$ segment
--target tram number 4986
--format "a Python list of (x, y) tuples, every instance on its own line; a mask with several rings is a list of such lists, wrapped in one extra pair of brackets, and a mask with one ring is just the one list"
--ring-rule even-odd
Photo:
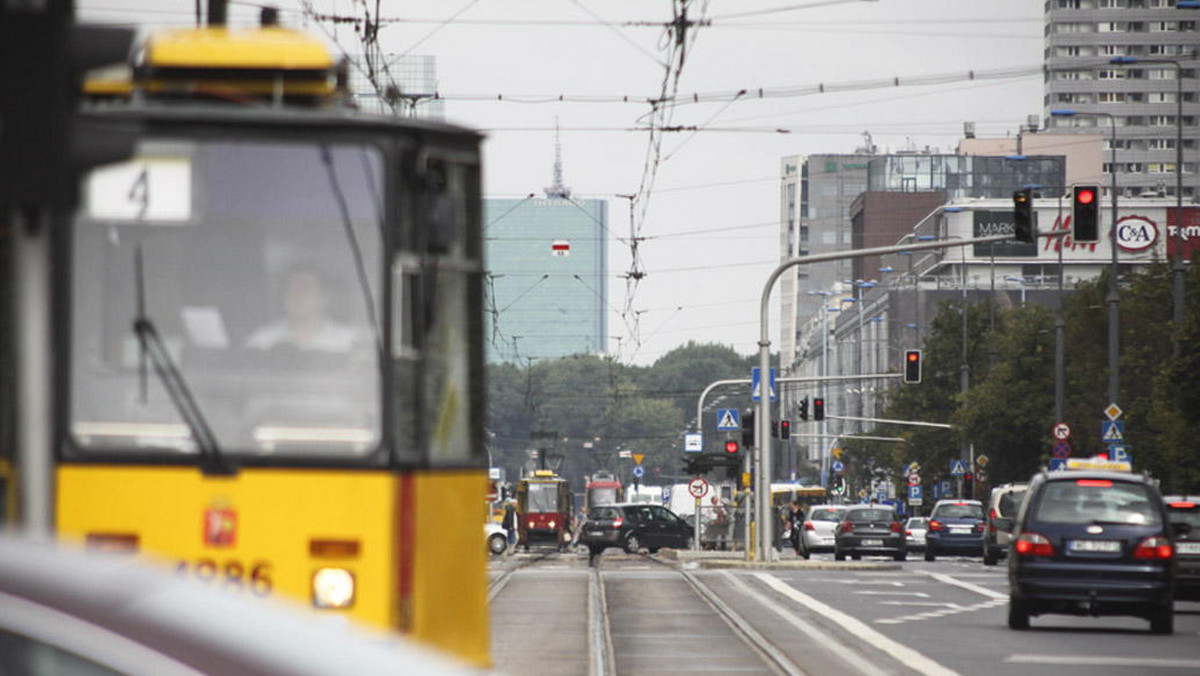
[(200, 559), (195, 561), (179, 561), (176, 567), (176, 572), (184, 576), (192, 577), (203, 582), (218, 584), (227, 589), (247, 591), (257, 596), (268, 596), (272, 590), (271, 565), (264, 561), (256, 561), (248, 565), (240, 561), (230, 560), (219, 562), (213, 559)]

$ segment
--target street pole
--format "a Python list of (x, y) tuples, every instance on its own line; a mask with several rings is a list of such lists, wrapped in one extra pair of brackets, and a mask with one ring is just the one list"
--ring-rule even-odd
[(756, 534), (761, 560), (768, 560), (773, 551), (773, 522), (770, 518), (770, 481), (769, 472), (772, 442), (769, 433), (769, 422), (763, 424), (769, 414), (770, 339), (769, 334), (770, 295), (776, 282), (783, 273), (792, 267), (799, 265), (867, 257), (906, 251), (942, 249), (979, 243), (986, 243), (1012, 240), (1012, 234), (986, 237), (960, 239), (953, 241), (920, 242), (909, 244), (824, 253), (789, 259), (778, 265), (769, 276), (764, 286), (760, 299), (760, 327), (758, 364), (761, 378), (765, 380), (760, 385), (760, 396), (755, 408), (759, 434), (760, 455), (755, 484), (759, 493), (756, 501), (759, 526)]
[[(1055, 332), (1056, 336), (1055, 353), (1055, 422), (1063, 422), (1065, 390), (1065, 323), (1063, 306), (1064, 290), (1064, 277), (1063, 255), (1064, 239), (1060, 235), (1056, 241), (1057, 245), (1058, 267), (1058, 282), (1057, 305), (1055, 320)], [(1058, 217), (1056, 222), (1059, 227), (1065, 231), (1065, 225), (1063, 221), (1062, 196), (1061, 190), (1058, 199)]]
[[(1119, 342), (1120, 338), (1119, 327), (1119, 296), (1118, 275), (1119, 271), (1117, 226), (1118, 218), (1118, 200), (1116, 162), (1116, 130), (1115, 117), (1111, 114), (1103, 113), (1109, 119), (1111, 132), (1110, 141), (1111, 208), (1110, 229), (1111, 263), (1108, 295), (1109, 315), (1108, 339), (1109, 382), (1108, 387), (1109, 403), (1116, 403), (1119, 398)], [(1177, 72), (1177, 81), (1179, 75), (1178, 64), (1176, 64)]]

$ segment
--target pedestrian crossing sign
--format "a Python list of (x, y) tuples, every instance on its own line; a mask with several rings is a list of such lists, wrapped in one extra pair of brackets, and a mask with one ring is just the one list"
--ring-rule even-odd
[(720, 431), (735, 431), (741, 429), (740, 412), (736, 409), (717, 409), (717, 424), (716, 429)]

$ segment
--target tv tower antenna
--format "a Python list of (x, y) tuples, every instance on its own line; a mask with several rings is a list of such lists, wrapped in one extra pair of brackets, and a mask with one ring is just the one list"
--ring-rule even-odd
[(559, 124), (559, 120), (556, 115), (555, 130), (555, 159), (553, 171), (553, 184), (543, 189), (547, 198), (554, 198), (569, 199), (571, 194), (570, 188), (564, 185), (562, 179), (562, 169), (561, 146)]

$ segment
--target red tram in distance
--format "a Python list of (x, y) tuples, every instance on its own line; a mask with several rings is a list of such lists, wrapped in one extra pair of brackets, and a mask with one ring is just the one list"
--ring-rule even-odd
[(536, 470), (533, 475), (519, 479), (517, 489), (518, 545), (528, 552), (531, 544), (549, 544), (565, 551), (571, 540), (572, 497), (568, 481), (549, 470)]
[(624, 490), (619, 480), (610, 472), (602, 470), (596, 472), (586, 484), (584, 498), (584, 506), (589, 512), (593, 507), (623, 502)]

